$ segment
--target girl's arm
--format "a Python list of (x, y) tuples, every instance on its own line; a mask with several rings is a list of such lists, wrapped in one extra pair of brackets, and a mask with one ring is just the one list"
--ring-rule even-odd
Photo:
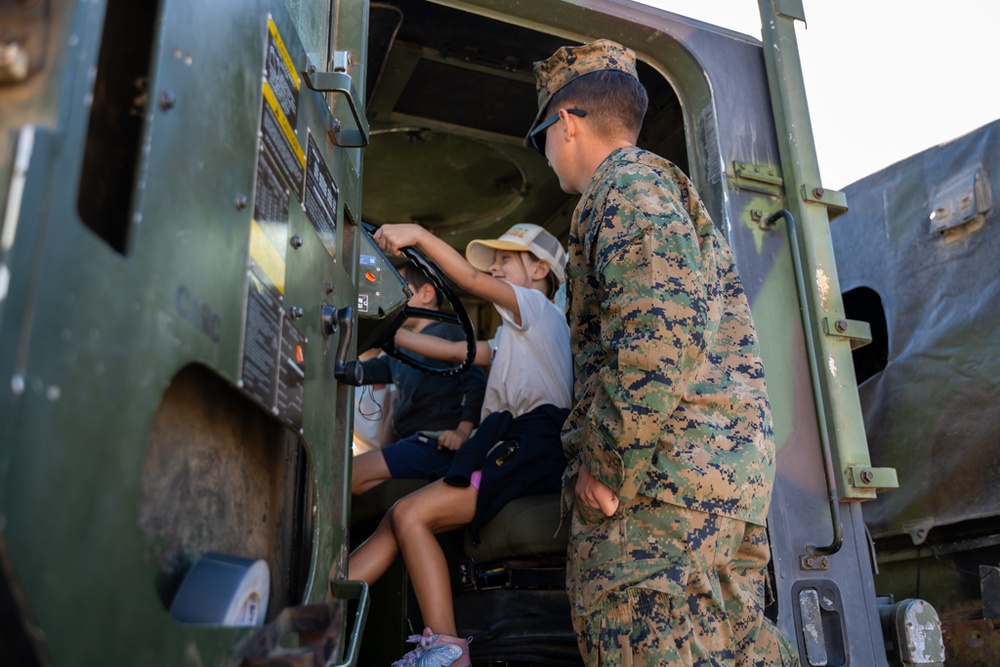
[(388, 224), (380, 226), (374, 237), (383, 251), (397, 256), (401, 248), (413, 246), (417, 247), (442, 269), (449, 278), (463, 289), (511, 312), (516, 322), (520, 323), (520, 314), (515, 292), (509, 283), (477, 270), (468, 263), (465, 258), (445, 242), (417, 224)]
[[(407, 329), (399, 329), (395, 335), (394, 342), (396, 346), (437, 360), (456, 362), (465, 361), (467, 346), (464, 341), (451, 341), (432, 335), (417, 333)], [(491, 351), (488, 343), (484, 341), (477, 341), (475, 358), (473, 364), (483, 366), (489, 366), (491, 361)]]

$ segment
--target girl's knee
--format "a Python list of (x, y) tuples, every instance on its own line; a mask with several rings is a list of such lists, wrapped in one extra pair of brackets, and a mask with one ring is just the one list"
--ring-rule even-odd
[(405, 496), (394, 503), (387, 512), (385, 519), (393, 528), (394, 532), (398, 532), (415, 523), (422, 521), (420, 504), (409, 496)]

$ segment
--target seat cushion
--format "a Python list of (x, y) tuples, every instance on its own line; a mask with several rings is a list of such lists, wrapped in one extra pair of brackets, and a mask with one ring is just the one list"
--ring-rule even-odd
[(560, 493), (520, 497), (510, 502), (490, 521), (480, 529), (480, 545), (474, 546), (467, 530), (465, 536), (465, 554), (476, 562), (483, 563), (504, 559), (554, 555), (565, 556), (568, 543), (568, 521), (560, 523)]

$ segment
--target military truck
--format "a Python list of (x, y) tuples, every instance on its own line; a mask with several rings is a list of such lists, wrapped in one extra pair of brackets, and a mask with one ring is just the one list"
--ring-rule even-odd
[[(760, 0), (762, 40), (623, 0), (211, 0), (2, 0), (0, 7), (0, 573), (0, 650), (7, 665), (377, 665), (400, 657), (408, 629), (422, 627), (401, 568), (371, 587), (345, 579), (348, 551), (392, 495), (351, 499), (349, 482), (357, 355), (386, 341), (407, 313), (407, 287), (368, 236), (368, 225), (417, 220), (461, 250), (472, 237), (495, 236), (515, 222), (536, 222), (564, 240), (576, 199), (563, 193), (544, 159), (520, 143), (536, 109), (531, 64), (564, 45), (610, 37), (636, 50), (651, 103), (639, 143), (676, 162), (690, 175), (733, 250), (757, 322), (776, 425), (778, 474), (770, 513), (772, 618), (797, 643), (804, 665), (941, 664), (944, 653), (936, 611), (922, 599), (879, 596), (861, 505), (898, 486), (894, 469), (871, 465), (850, 350), (871, 338), (867, 323), (846, 317), (828, 224), (846, 209), (846, 197), (820, 183), (793, 26), (805, 18), (800, 0)], [(480, 664), (581, 664), (570, 636), (556, 516), (549, 497), (528, 498), (485, 528), (482, 544), (470, 545), (460, 533), (441, 536), (454, 565), (460, 632), (473, 636), (473, 657)], [(496, 321), (482, 303), (453, 292), (455, 316), (470, 337), (489, 335)]]
[(847, 316), (870, 322), (873, 343), (854, 352), (863, 415), (873, 460), (897, 469), (901, 488), (863, 506), (880, 568), (875, 578), (879, 590), (903, 597), (918, 596), (932, 603), (942, 618), (949, 664), (1000, 664), (1000, 644), (993, 620), (1000, 617), (1000, 540), (1000, 492), (996, 438), (1000, 425), (1000, 363), (993, 345), (1000, 318), (1000, 277), (995, 268), (1000, 252), (994, 196), (1000, 189), (1000, 122), (994, 122), (949, 142), (930, 148), (853, 183), (845, 189), (852, 209), (831, 227)]

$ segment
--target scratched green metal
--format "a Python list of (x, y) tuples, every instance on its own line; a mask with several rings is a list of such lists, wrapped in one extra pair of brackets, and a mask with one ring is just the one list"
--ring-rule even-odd
[[(173, 621), (158, 598), (138, 521), (142, 474), (151, 423), (171, 378), (182, 368), (197, 363), (234, 386), (239, 375), (252, 207), (234, 205), (240, 195), (252, 202), (267, 20), (271, 14), (297, 64), (305, 55), (325, 69), (331, 6), (328, 0), (301, 0), (289, 12), (282, 0), (219, 0), (203, 4), (163, 0), (152, 53), (146, 131), (126, 252), (116, 253), (81, 222), (76, 207), (89, 96), (85, 94), (100, 45), (105, 2), (53, 1), (53, 40), (66, 45), (32, 87), (42, 92), (27, 106), (0, 90), (2, 108), (19, 110), (3, 120), (8, 134), (2, 157), (5, 209), (17, 142), (31, 143), (15, 236), (0, 256), (11, 287), (0, 301), (0, 527), (10, 566), (28, 607), (26, 617), (44, 630), (44, 650), (54, 664), (222, 665), (254, 630), (188, 627)], [(301, 303), (306, 313), (300, 324), (309, 341), (302, 438), (307, 448), (314, 488), (314, 530), (304, 604), (328, 600), (328, 577), (344, 575), (351, 420), (332, 417), (352, 414), (353, 392), (332, 380), (336, 334), (325, 340), (320, 330), (319, 305), (324, 298), (335, 307), (356, 304), (353, 268), (357, 245), (338, 225), (336, 259), (312, 242), (288, 265), (286, 303)], [(302, 88), (298, 136), (304, 145), (306, 126), (317, 136), (346, 206), (360, 209), (359, 158), (326, 142), (327, 101)], [(364, 49), (364, 30), (359, 29), (367, 4), (353, 3), (351, 30), (340, 38), (339, 49)], [(315, 235), (293, 197), (288, 234)], [(171, 109), (155, 103), (163, 90), (174, 96)]]

